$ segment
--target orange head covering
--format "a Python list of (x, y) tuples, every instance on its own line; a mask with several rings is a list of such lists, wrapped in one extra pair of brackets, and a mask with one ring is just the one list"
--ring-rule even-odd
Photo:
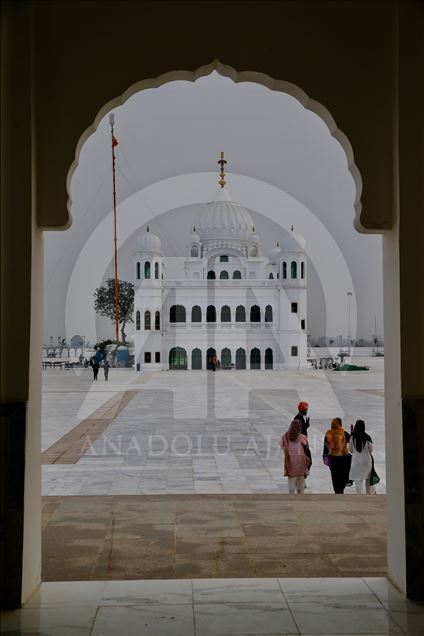
[(306, 411), (308, 409), (309, 405), (307, 402), (303, 401), (302, 401), (298, 404), (298, 408), (299, 412)]
[(327, 430), (326, 437), (330, 450), (330, 454), (335, 455), (348, 455), (348, 449), (346, 440), (345, 436), (345, 432), (342, 425), (342, 420), (339, 418), (333, 418), (331, 422), (331, 429)]

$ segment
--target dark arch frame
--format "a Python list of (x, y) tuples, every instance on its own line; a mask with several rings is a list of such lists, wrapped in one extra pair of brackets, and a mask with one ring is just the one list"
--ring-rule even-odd
[(210, 305), (207, 307), (206, 314), (206, 322), (209, 323), (216, 323), (216, 308), (214, 305)]
[(236, 369), (246, 369), (246, 351), (244, 348), (240, 347), (236, 350), (236, 362), (235, 360)]
[(256, 304), (251, 306), (250, 311), (250, 322), (256, 323), (260, 323), (261, 321), (261, 314), (260, 307)]
[(241, 305), (238, 305), (236, 308), (236, 322), (246, 322), (246, 310), (245, 306)]
[(250, 354), (250, 369), (260, 369), (261, 367), (261, 351), (256, 347), (255, 347), (251, 349)]
[(185, 323), (186, 321), (186, 310), (184, 306), (180, 305), (173, 305), (170, 307), (169, 314), (169, 319), (170, 323)]
[(201, 323), (202, 321), (202, 310), (200, 306), (196, 305), (192, 307), (191, 314), (191, 322), (197, 322)]
[(220, 318), (221, 322), (231, 322), (231, 310), (229, 306), (224, 304), (221, 308), (221, 313)]
[(149, 310), (145, 310), (144, 315), (144, 330), (151, 330), (151, 311)]

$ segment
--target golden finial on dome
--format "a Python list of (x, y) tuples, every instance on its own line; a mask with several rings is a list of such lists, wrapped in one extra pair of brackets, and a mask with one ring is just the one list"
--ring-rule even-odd
[(219, 184), (222, 188), (224, 188), (226, 184), (225, 177), (224, 167), (227, 162), (224, 158), (224, 152), (220, 152), (221, 158), (218, 162), (219, 165), (220, 163), (221, 168)]

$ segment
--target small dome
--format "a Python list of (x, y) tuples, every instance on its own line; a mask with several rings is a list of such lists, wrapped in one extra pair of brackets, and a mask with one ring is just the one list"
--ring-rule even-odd
[(161, 252), (161, 241), (158, 236), (150, 232), (149, 226), (147, 226), (147, 230), (140, 238), (137, 243), (137, 250), (147, 252)]
[(269, 253), (268, 256), (269, 260), (273, 262), (275, 262), (281, 254), (282, 251), (280, 245), (279, 241), (277, 241), (276, 247), (272, 248)]
[(281, 247), (282, 251), (304, 251), (305, 247), (305, 241), (304, 237), (299, 234), (294, 233), (292, 226), (288, 236), (281, 241)]
[(229, 239), (247, 241), (251, 242), (253, 223), (250, 214), (240, 205), (232, 200), (231, 196), (225, 188), (221, 188), (216, 196), (214, 201), (206, 204), (200, 219), (198, 228), (201, 239)]

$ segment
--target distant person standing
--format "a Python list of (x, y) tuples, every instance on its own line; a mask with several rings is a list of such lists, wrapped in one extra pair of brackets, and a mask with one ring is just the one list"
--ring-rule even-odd
[[(301, 422), (301, 433), (307, 437), (308, 437), (307, 429), (310, 427), (309, 417), (307, 416), (309, 405), (306, 401), (301, 401), (298, 405), (298, 412), (294, 419)], [(310, 462), (310, 467), (312, 464), (312, 458), (309, 446), (307, 447), (306, 453), (309, 458)], [(308, 473), (305, 473), (305, 480), (306, 478)]]
[(349, 442), (349, 450), (352, 456), (349, 479), (355, 482), (356, 491), (357, 495), (363, 493), (364, 485), (367, 494), (373, 494), (375, 491), (374, 487), (370, 485), (370, 480), (373, 462), (372, 457), (373, 446), (371, 437), (365, 431), (365, 422), (362, 420), (357, 420), (354, 427), (351, 427), (352, 433)]
[(216, 355), (213, 355), (211, 359), (211, 365), (212, 371), (215, 371), (216, 369), (217, 359)]
[(103, 366), (104, 372), (104, 376), (106, 382), (108, 379), (109, 372), (110, 366), (109, 362), (107, 358), (105, 358)]
[(99, 365), (96, 359), (94, 358), (90, 360), (90, 364), (92, 368), (93, 372), (93, 380), (96, 381), (97, 381), (98, 377), (99, 367)]
[(349, 475), (351, 463), (351, 458), (348, 447), (350, 436), (344, 429), (340, 418), (334, 418), (331, 422), (331, 428), (327, 430), (324, 438), (323, 461), (330, 468), (333, 487), (335, 494), (343, 494), (347, 483), (349, 479)]
[(301, 433), (301, 422), (295, 419), (291, 423), (288, 431), (281, 438), (280, 446), (284, 452), (284, 475), (288, 477), (289, 494), (303, 494), (305, 487), (305, 477), (309, 472), (310, 460), (306, 453), (308, 446), (308, 441), (306, 436)]
[(301, 433), (307, 436), (307, 430), (310, 426), (309, 418), (307, 416), (309, 405), (306, 401), (301, 401), (298, 405), (298, 412), (294, 419), (301, 421)]

